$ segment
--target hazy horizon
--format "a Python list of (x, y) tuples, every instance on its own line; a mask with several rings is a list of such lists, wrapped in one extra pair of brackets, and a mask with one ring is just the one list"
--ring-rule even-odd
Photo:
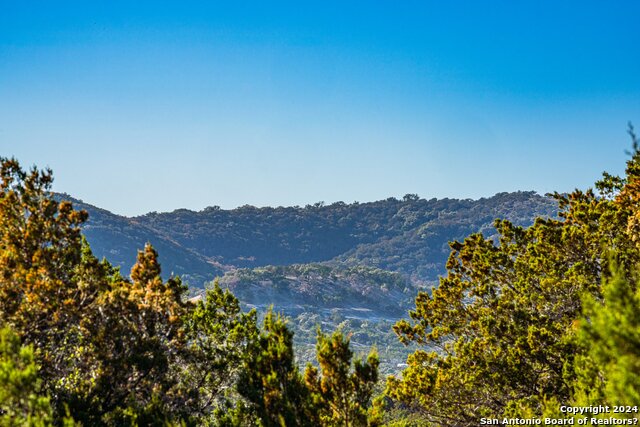
[(349, 3), (327, 2), (301, 5), (291, 2), (214, 5), (202, 1), (171, 5), (161, 2), (111, 2), (102, 5), (79, 2), (5, 4), (0, 19), (0, 156), (14, 156), (25, 166), (52, 167), (55, 177), (54, 189), (120, 215), (133, 216), (185, 208), (197, 211), (214, 204), (229, 209), (247, 204), (258, 206), (303, 206), (321, 201), (368, 202), (415, 193), (424, 198), (481, 198), (507, 191), (565, 192), (591, 186), (603, 171), (621, 175), (631, 141), (626, 134), (628, 121), (640, 125), (640, 55), (634, 54), (640, 34), (636, 21), (640, 3), (556, 2), (544, 1), (533, 4), (494, 3), (492, 7), (467, 2)]

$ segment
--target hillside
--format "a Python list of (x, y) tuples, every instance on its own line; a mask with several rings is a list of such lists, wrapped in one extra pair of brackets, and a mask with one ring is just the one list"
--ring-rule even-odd
[(400, 317), (411, 305), (416, 290), (399, 274), (369, 267), (336, 268), (318, 264), (299, 265), (258, 267), (253, 269), (239, 269), (230, 272), (220, 279), (220, 285), (229, 289), (244, 303), (260, 308), (264, 308), (273, 303), (290, 314), (295, 314), (308, 311), (326, 310), (335, 309), (353, 317)]
[(210, 207), (198, 212), (182, 209), (167, 213), (153, 213), (131, 218), (120, 216), (64, 195), (58, 197), (72, 200), (77, 207), (88, 211), (89, 219), (83, 229), (95, 255), (108, 259), (126, 274), (134, 263), (136, 251), (149, 241), (158, 250), (164, 277), (179, 275), (190, 285), (192, 294), (202, 294), (206, 283), (219, 276), (221, 286), (231, 289), (246, 308), (257, 308), (261, 314), (270, 305), (287, 315), (294, 331), (299, 361), (312, 360), (315, 350), (315, 329), (318, 324), (329, 330), (340, 327), (352, 333), (352, 345), (363, 349), (375, 344), (380, 350), (382, 372), (393, 373), (411, 350), (398, 343), (390, 326), (410, 309), (419, 288), (431, 288), (445, 271), (445, 264), (450, 251), (448, 243), (478, 231), (489, 237), (495, 237), (493, 222), (496, 218), (506, 218), (519, 225), (529, 226), (535, 216), (555, 216), (557, 209), (555, 201), (532, 192), (515, 192), (474, 200), (440, 199), (425, 200), (409, 194), (401, 200), (393, 198), (375, 202), (325, 205), (321, 203), (304, 207), (259, 208), (246, 206), (230, 210)]
[(365, 265), (398, 272), (417, 281), (434, 281), (444, 270), (444, 263), (449, 253), (448, 242), (478, 231), (490, 236), (494, 234), (493, 221), (497, 218), (506, 218), (519, 225), (530, 225), (535, 215), (554, 216), (557, 208), (555, 201), (532, 192), (499, 193), (493, 197), (476, 200), (439, 199), (424, 200), (409, 194), (401, 200), (393, 198), (375, 202), (346, 204), (341, 202), (325, 205), (321, 203), (304, 207), (261, 207), (245, 206), (230, 210), (210, 207), (198, 212), (182, 209), (167, 213), (152, 213), (129, 219), (132, 223), (154, 232), (207, 259), (229, 267), (254, 267), (329, 262), (352, 266)]
[(159, 258), (163, 268), (163, 276), (178, 275), (186, 282), (199, 286), (224, 273), (222, 269), (199, 254), (162, 235), (156, 231), (136, 222), (129, 218), (117, 215), (74, 198), (66, 194), (58, 194), (57, 198), (72, 201), (77, 209), (85, 209), (89, 214), (89, 219), (83, 227), (83, 233), (89, 242), (93, 252), (98, 258), (106, 258), (114, 265), (120, 267), (123, 274), (128, 275), (136, 259), (136, 253), (144, 247), (145, 243), (149, 242), (159, 251)]
[(444, 264), (449, 253), (448, 242), (478, 231), (489, 237), (494, 234), (493, 221), (497, 218), (506, 218), (519, 225), (530, 225), (535, 215), (554, 216), (557, 209), (555, 201), (532, 192), (500, 193), (480, 200), (437, 199), (425, 200), (409, 194), (401, 200), (393, 198), (375, 202), (346, 204), (341, 202), (325, 205), (321, 203), (304, 207), (263, 207), (245, 206), (230, 210), (210, 207), (198, 212), (182, 209), (166, 213), (153, 213), (131, 218), (120, 216), (65, 195), (57, 196), (73, 201), (76, 206), (89, 211), (89, 220), (83, 230), (95, 254), (109, 260), (127, 273), (135, 260), (135, 251), (149, 241), (159, 250), (164, 273), (182, 275), (192, 286), (202, 287), (204, 283), (233, 269), (313, 263), (325, 263), (336, 266), (367, 266), (397, 272), (417, 283), (433, 282), (444, 270)]

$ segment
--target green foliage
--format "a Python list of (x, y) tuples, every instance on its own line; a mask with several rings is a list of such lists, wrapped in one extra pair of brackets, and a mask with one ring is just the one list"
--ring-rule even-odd
[[(621, 335), (611, 332), (625, 309), (616, 302), (615, 292), (605, 287), (604, 296), (599, 284), (608, 277), (608, 263), (612, 253), (621, 278), (634, 284), (633, 272), (640, 259), (637, 243), (640, 206), (640, 154), (635, 143), (634, 152), (627, 165), (627, 175), (624, 179), (606, 175), (597, 185), (599, 192), (577, 190), (568, 195), (555, 194), (560, 210), (557, 219), (538, 218), (529, 228), (518, 227), (506, 220), (496, 220), (497, 239), (489, 239), (478, 233), (451, 244), (452, 252), (447, 264), (448, 273), (431, 295), (421, 292), (416, 299), (416, 308), (409, 313), (411, 321), (399, 321), (395, 328), (402, 342), (429, 346), (413, 353), (401, 378), (389, 377), (387, 391), (393, 399), (420, 410), (433, 425), (477, 425), (481, 417), (497, 418), (516, 413), (538, 416), (550, 408), (549, 402), (569, 402), (573, 397), (572, 378), (579, 374), (572, 372), (575, 359), (584, 376), (596, 382), (606, 373), (614, 378), (607, 387), (637, 387), (630, 372), (637, 367), (625, 351), (637, 354), (637, 348), (617, 345), (634, 340), (633, 323), (622, 329)], [(582, 341), (574, 339), (576, 327), (582, 314), (584, 300), (587, 314), (594, 322), (582, 332)], [(617, 315), (594, 312), (594, 302), (604, 297), (614, 305)], [(594, 402), (602, 402), (603, 393), (596, 390), (588, 397)], [(593, 364), (584, 363), (583, 353), (596, 351), (589, 358)]]
[(36, 427), (52, 425), (52, 412), (48, 398), (43, 394), (33, 350), (30, 346), (22, 346), (18, 336), (6, 327), (0, 329), (0, 426), (7, 427), (16, 426), (31, 426)]
[(325, 426), (364, 426), (377, 424), (376, 417), (369, 417), (368, 413), (374, 388), (378, 378), (377, 370), (379, 362), (375, 351), (370, 352), (365, 362), (357, 358), (352, 366), (353, 353), (349, 347), (349, 339), (344, 337), (338, 330), (330, 336), (326, 336), (318, 329), (317, 354), (319, 369), (309, 364), (305, 371), (305, 381), (312, 394), (314, 405), (318, 407), (321, 424)]
[(245, 367), (239, 388), (241, 394), (252, 403), (258, 417), (265, 426), (311, 426), (318, 425), (317, 416), (310, 406), (310, 394), (306, 387), (295, 363), (293, 347), (293, 335), (280, 315), (274, 315), (270, 309), (264, 317), (262, 330), (259, 337), (246, 354)]
[(38, 348), (45, 346), (56, 338), (51, 333), (60, 329), (66, 324), (73, 323), (79, 314), (76, 306), (71, 302), (76, 290), (71, 283), (75, 265), (79, 262), (81, 245), (79, 225), (86, 219), (86, 212), (73, 210), (69, 202), (56, 203), (48, 193), (52, 180), (51, 171), (38, 172), (35, 168), (28, 173), (22, 170), (16, 160), (0, 159), (2, 163), (0, 170), (0, 239), (2, 243), (0, 257), (0, 321), (13, 326), (24, 337)]
[[(205, 298), (197, 303), (187, 320), (187, 330), (189, 346), (189, 357), (180, 374), (191, 400), (191, 416), (211, 424), (222, 423), (237, 425), (243, 418), (245, 412), (242, 402), (237, 402), (239, 397), (235, 387), (243, 373), (243, 363), (258, 337), (255, 310), (248, 313), (242, 312), (238, 300), (227, 290), (222, 290), (216, 282), (212, 288), (207, 291)], [(233, 412), (235, 406), (238, 412), (234, 416), (239, 420), (229, 421), (226, 412)], [(228, 421), (216, 419), (221, 417)]]
[(81, 237), (80, 226), (86, 218), (86, 213), (74, 210), (69, 202), (56, 202), (49, 190), (52, 181), (51, 172), (23, 171), (15, 160), (2, 159), (0, 205), (0, 320), (13, 328), (21, 340), (34, 349), (43, 394), (50, 395), (54, 421), (62, 423), (68, 408), (74, 418), (86, 425), (162, 425), (168, 422), (188, 420), (198, 412), (188, 405), (196, 400), (188, 393), (181, 373), (192, 359), (185, 321), (193, 307), (182, 299), (185, 288), (178, 279), (161, 280), (156, 251), (149, 245), (139, 253), (129, 281), (105, 261), (98, 261)]
[[(95, 269), (91, 275), (101, 289), (92, 304), (88, 306), (79, 327), (83, 346), (75, 347), (76, 359), (69, 361), (73, 376), (60, 384), (60, 394), (70, 401), (70, 407), (74, 414), (82, 414), (78, 420), (95, 425), (104, 422), (108, 424), (129, 423), (131, 419), (169, 419), (171, 414), (181, 414), (183, 397), (177, 393), (180, 378), (174, 375), (173, 368), (179, 362), (185, 346), (185, 334), (182, 320), (187, 309), (181, 297), (185, 290), (177, 278), (162, 282), (156, 251), (148, 244), (138, 255), (138, 261), (132, 270), (131, 281), (106, 275), (107, 269)], [(91, 255), (85, 253), (84, 264), (98, 266)], [(84, 363), (80, 370), (79, 361)]]
[(640, 288), (628, 281), (621, 272), (617, 273), (603, 285), (603, 301), (599, 301), (589, 294), (585, 295), (584, 308), (585, 318), (580, 321), (577, 337), (580, 344), (586, 351), (576, 359), (576, 377), (573, 384), (575, 405), (627, 405), (632, 406), (640, 404)]
[(555, 205), (552, 199), (530, 192), (499, 193), (490, 198), (476, 200), (436, 199), (426, 200), (410, 194), (403, 201), (394, 198), (368, 203), (338, 203), (301, 207), (254, 208), (249, 205), (228, 211), (213, 206), (198, 212), (182, 209), (167, 213), (152, 213), (134, 218), (121, 217), (79, 201), (74, 203), (90, 212), (90, 219), (83, 229), (96, 254), (106, 257), (127, 272), (136, 260), (131, 255), (148, 240), (160, 251), (165, 270), (183, 276), (191, 285), (202, 287), (204, 283), (224, 273), (222, 266), (243, 268), (326, 262), (355, 267), (364, 265), (400, 273), (416, 282), (434, 282), (442, 272), (449, 252), (447, 243), (477, 231), (494, 235), (493, 220), (498, 217), (506, 218), (518, 225), (530, 225), (536, 215), (549, 216), (554, 214)]

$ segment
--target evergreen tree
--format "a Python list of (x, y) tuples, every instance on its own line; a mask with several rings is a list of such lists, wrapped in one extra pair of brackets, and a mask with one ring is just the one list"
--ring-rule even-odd
[(191, 400), (192, 415), (201, 423), (231, 425), (250, 424), (253, 419), (247, 405), (236, 390), (240, 376), (244, 374), (244, 361), (258, 334), (256, 312), (242, 313), (239, 302), (231, 292), (224, 290), (215, 282), (212, 288), (207, 291), (205, 298), (197, 303), (187, 320), (189, 348), (188, 358), (181, 371), (185, 391)]
[(447, 264), (448, 273), (432, 293), (421, 292), (416, 299), (416, 308), (409, 313), (411, 321), (403, 320), (394, 327), (403, 343), (414, 342), (424, 347), (411, 355), (401, 378), (389, 377), (386, 391), (394, 399), (422, 413), (429, 424), (475, 426), (482, 417), (499, 418), (525, 407), (531, 415), (541, 415), (551, 397), (557, 402), (569, 402), (574, 391), (566, 376), (566, 369), (572, 366), (575, 356), (586, 350), (573, 338), (577, 319), (581, 318), (584, 293), (596, 299), (602, 299), (600, 284), (609, 277), (609, 258), (612, 250), (622, 278), (634, 284), (633, 272), (640, 259), (638, 244), (640, 201), (640, 153), (634, 136), (634, 150), (627, 164), (626, 177), (620, 178), (606, 174), (596, 185), (597, 190), (577, 191), (567, 195), (554, 194), (559, 204), (558, 218), (539, 218), (528, 228), (517, 227), (507, 221), (496, 221), (497, 239), (487, 239), (480, 234), (473, 234), (461, 242), (453, 242), (451, 255)]
[[(577, 338), (584, 351), (575, 361), (574, 405), (578, 406), (599, 405), (636, 406), (640, 404), (640, 288), (628, 281), (623, 274), (617, 272), (614, 276), (606, 282), (603, 288), (603, 302), (590, 295), (585, 295), (584, 308), (584, 317), (579, 324)], [(638, 417), (636, 412), (627, 415)]]
[(23, 342), (34, 349), (43, 391), (50, 396), (54, 419), (62, 423), (67, 408), (85, 425), (111, 425), (135, 418), (145, 423), (138, 415), (151, 413), (181, 414), (181, 396), (172, 394), (179, 379), (171, 377), (171, 364), (175, 362), (184, 342), (181, 324), (185, 308), (181, 295), (184, 288), (175, 278), (164, 284), (160, 278), (155, 252), (149, 247), (141, 254), (132, 275), (133, 281), (126, 280), (105, 261), (101, 262), (94, 257), (80, 233), (80, 227), (86, 218), (86, 213), (74, 210), (70, 203), (56, 201), (50, 191), (52, 176), (51, 171), (23, 171), (16, 160), (0, 158), (0, 321), (11, 326)]
[[(138, 255), (138, 259), (131, 272), (131, 281), (117, 277), (102, 276), (100, 281), (109, 285), (97, 296), (80, 325), (83, 332), (83, 338), (90, 353), (86, 355), (89, 363), (79, 376), (81, 383), (85, 382), (82, 394), (68, 395), (69, 401), (79, 403), (71, 407), (77, 414), (82, 413), (88, 423), (129, 423), (134, 419), (141, 424), (160, 424), (171, 417), (185, 415), (184, 399), (179, 390), (180, 377), (174, 374), (175, 365), (181, 362), (185, 349), (186, 339), (183, 322), (187, 308), (181, 297), (185, 290), (177, 277), (162, 282), (156, 251), (148, 244)], [(86, 383), (88, 372), (94, 377), (92, 382)], [(100, 278), (99, 271), (94, 271), (94, 279)], [(88, 258), (87, 263), (96, 263)]]
[(19, 337), (9, 329), (10, 328), (0, 328), (0, 426), (5, 427), (21, 426), (40, 427), (52, 425), (52, 410), (48, 398), (42, 393), (41, 381), (38, 377), (38, 367), (35, 361), (34, 353), (31, 347), (21, 346)]
[(295, 363), (293, 344), (293, 333), (288, 329), (284, 318), (280, 315), (274, 315), (271, 309), (265, 314), (261, 334), (246, 354), (244, 374), (240, 386), (241, 393), (254, 405), (257, 415), (264, 426), (318, 426), (318, 417), (311, 407), (310, 394)]
[(375, 351), (370, 352), (365, 362), (357, 358), (352, 366), (353, 353), (349, 347), (349, 339), (344, 337), (342, 333), (336, 330), (330, 337), (318, 330), (317, 343), (317, 359), (320, 369), (308, 364), (305, 373), (305, 381), (312, 394), (313, 402), (319, 413), (321, 425), (326, 426), (339, 426), (344, 427), (373, 425), (369, 421), (368, 414), (374, 387), (378, 379), (378, 368), (379, 362)]

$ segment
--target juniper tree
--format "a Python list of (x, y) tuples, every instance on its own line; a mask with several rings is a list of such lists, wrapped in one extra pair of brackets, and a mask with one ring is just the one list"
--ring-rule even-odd
[(573, 396), (573, 388), (564, 368), (572, 366), (575, 356), (586, 350), (573, 337), (577, 320), (582, 316), (583, 294), (600, 301), (603, 296), (600, 284), (609, 277), (609, 264), (611, 253), (623, 279), (635, 284), (633, 270), (640, 260), (640, 238), (640, 154), (636, 140), (632, 133), (634, 145), (624, 178), (606, 174), (596, 185), (596, 190), (576, 191), (569, 194), (554, 194), (559, 206), (557, 218), (537, 218), (532, 226), (524, 228), (503, 220), (496, 220), (497, 239), (489, 239), (480, 234), (473, 234), (461, 242), (450, 243), (452, 251), (447, 264), (447, 274), (432, 293), (419, 292), (409, 320), (399, 321), (394, 328), (402, 343), (416, 343), (423, 346), (408, 358), (408, 368), (398, 377), (389, 377), (387, 395), (423, 414), (427, 424), (475, 426), (482, 417), (498, 418), (519, 408), (529, 408), (530, 413), (540, 415), (548, 398), (567, 403)]

